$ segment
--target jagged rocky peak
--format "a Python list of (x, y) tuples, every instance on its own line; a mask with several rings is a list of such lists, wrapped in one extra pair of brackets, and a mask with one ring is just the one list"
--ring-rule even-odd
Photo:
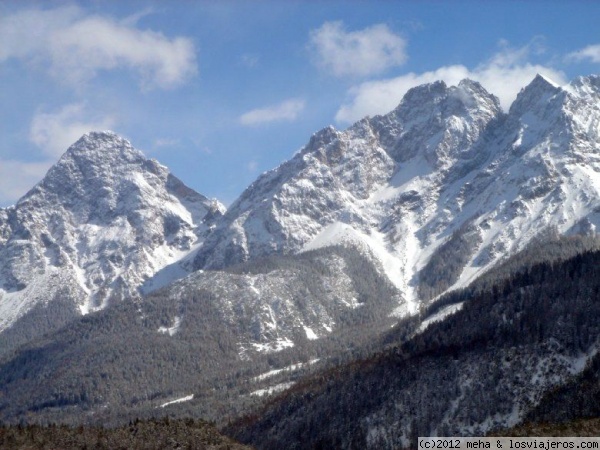
[(74, 158), (82, 158), (87, 161), (95, 161), (103, 165), (108, 165), (113, 158), (119, 158), (124, 161), (146, 160), (146, 159), (141, 151), (135, 149), (128, 140), (111, 131), (93, 131), (85, 134), (77, 141), (69, 147), (63, 156), (63, 159)]
[(43, 180), (19, 202), (22, 206), (35, 201), (40, 195), (63, 206), (77, 215), (77, 221), (84, 223), (92, 219), (102, 222), (106, 222), (119, 215), (131, 216), (134, 211), (151, 208), (164, 209), (174, 198), (185, 203), (191, 215), (187, 221), (191, 223), (201, 221), (209, 212), (212, 222), (223, 213), (224, 207), (214, 200), (210, 200), (191, 189), (170, 173), (169, 169), (154, 160), (146, 158), (141, 151), (134, 148), (129, 141), (110, 131), (87, 133), (71, 146), (59, 160), (49, 171)]
[[(50, 170), (42, 183), (45, 188), (52, 190), (61, 190), (67, 187), (93, 187), (94, 181), (101, 180), (106, 184), (122, 176), (124, 172), (131, 169), (135, 166), (140, 169), (144, 169), (159, 175), (161, 166), (154, 162), (148, 161), (141, 152), (133, 148), (130, 142), (110, 131), (87, 133), (71, 146), (67, 150), (59, 160)], [(167, 170), (163, 168), (165, 175)]]
[(579, 115), (581, 120), (577, 124), (583, 128), (587, 128), (587, 131), (594, 131), (595, 126), (590, 121), (596, 120), (600, 109), (600, 76), (596, 75), (582, 77), (578, 77), (562, 88), (567, 94), (567, 101), (565, 101), (566, 110), (574, 114)]
[(539, 147), (540, 144), (556, 157), (562, 158), (566, 155), (574, 155), (595, 154), (600, 140), (600, 80), (599, 76), (579, 77), (563, 87), (544, 76), (537, 75), (534, 80), (519, 93), (509, 112), (509, 120), (517, 130), (516, 148), (521, 152), (529, 148)]
[(448, 87), (444, 81), (440, 80), (433, 82), (420, 85), (409, 89), (403, 98), (398, 108), (400, 109), (404, 106), (409, 106), (416, 107), (417, 105), (430, 104), (438, 102), (447, 95)]
[(465, 80), (457, 86), (448, 87), (443, 81), (417, 87), (409, 91), (397, 109), (386, 115), (362, 119), (341, 132), (330, 126), (314, 134), (305, 147), (290, 160), (274, 170), (263, 175), (247, 189), (231, 207), (217, 229), (201, 249), (195, 261), (195, 268), (217, 268), (276, 252), (285, 253), (298, 251), (331, 224), (342, 221), (366, 232), (376, 220), (367, 201), (377, 190), (385, 187), (398, 168), (398, 164), (419, 155), (430, 163), (430, 172), (440, 168), (449, 169), (457, 159), (466, 157), (489, 122), (501, 114), (498, 100), (476, 82)]
[(499, 99), (494, 95), (490, 93), (478, 82), (468, 79), (464, 79), (456, 86), (449, 87), (449, 95), (460, 102), (460, 107), (472, 114), (478, 116), (496, 116), (500, 112), (501, 108)]
[(454, 115), (462, 115), (475, 112), (482, 114), (495, 114), (501, 109), (498, 98), (486, 91), (480, 83), (469, 79), (464, 79), (456, 86), (448, 86), (443, 80), (414, 87), (408, 91), (395, 111), (396, 114), (404, 118), (410, 117), (413, 121), (420, 111), (427, 115), (436, 115), (441, 114), (442, 118)]
[(489, 123), (503, 114), (498, 98), (488, 92), (477, 82), (465, 78), (456, 86), (448, 86), (443, 81), (439, 81), (415, 87), (408, 91), (397, 108), (387, 116), (375, 119), (375, 127), (380, 133), (382, 142), (387, 145), (388, 151), (393, 158), (401, 162), (406, 161), (420, 154), (424, 156), (428, 162), (437, 168), (446, 168), (478, 139)]
[(308, 144), (304, 147), (302, 153), (306, 153), (312, 151), (317, 150), (331, 143), (339, 137), (339, 130), (338, 132), (332, 124), (326, 127), (313, 134), (310, 139)]

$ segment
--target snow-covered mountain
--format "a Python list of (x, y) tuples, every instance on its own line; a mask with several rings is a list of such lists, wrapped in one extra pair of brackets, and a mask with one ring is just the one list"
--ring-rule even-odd
[[(438, 81), (411, 89), (396, 109), (385, 116), (365, 118), (344, 131), (328, 127), (316, 133), (292, 159), (258, 178), (228, 210), (186, 187), (155, 161), (147, 160), (126, 141), (111, 133), (90, 133), (73, 145), (42, 181), (15, 206), (0, 211), (0, 331), (36, 306), (67, 298), (81, 314), (105, 307), (111, 300), (149, 293), (189, 274), (190, 269), (220, 269), (272, 255), (292, 255), (345, 242), (369, 257), (376, 256), (377, 266), (397, 288), (395, 315), (413, 314), (424, 303), (450, 289), (463, 286), (505, 258), (523, 249), (534, 239), (548, 234), (593, 233), (600, 220), (600, 77), (579, 78), (561, 88), (540, 75), (523, 89), (508, 112), (502, 112), (498, 100), (477, 83), (466, 79), (454, 87)], [(285, 272), (280, 280), (270, 274), (269, 288), (256, 297), (254, 286), (239, 284), (240, 291), (222, 295), (248, 299), (262, 330), (269, 330), (269, 318), (258, 320), (278, 296), (271, 288), (284, 285), (296, 275)], [(304, 320), (296, 304), (277, 317), (280, 335), (292, 336), (304, 326), (325, 333), (331, 321)], [(188, 291), (235, 283), (231, 274), (193, 275), (186, 283)], [(275, 346), (266, 333), (258, 333), (255, 342)], [(314, 311), (324, 306), (317, 300), (307, 309)]]
[(600, 196), (600, 76), (580, 77), (562, 88), (539, 75), (519, 95), (507, 114), (501, 110), (498, 100), (477, 83), (466, 79), (457, 86), (446, 86), (442, 81), (410, 89), (398, 107), (387, 115), (364, 119), (342, 132), (329, 127), (315, 134), (306, 146), (289, 161), (258, 178), (229, 209), (194, 258), (196, 268), (219, 268), (273, 253), (291, 254), (344, 241), (365, 243), (378, 256), (390, 280), (400, 289), (409, 307), (398, 311), (416, 311), (420, 303), (450, 288), (463, 286), (504, 258), (524, 248), (534, 238), (549, 233), (591, 233), (600, 221)]
[(68, 300), (84, 314), (105, 307), (110, 301), (139, 296), (137, 287), (160, 270), (182, 259), (202, 242), (213, 223), (225, 210), (217, 201), (210, 200), (187, 187), (156, 161), (147, 159), (126, 140), (110, 132), (94, 132), (85, 135), (68, 149), (42, 180), (14, 206), (0, 210), (0, 331), (8, 327), (37, 305), (47, 305), (55, 299)]

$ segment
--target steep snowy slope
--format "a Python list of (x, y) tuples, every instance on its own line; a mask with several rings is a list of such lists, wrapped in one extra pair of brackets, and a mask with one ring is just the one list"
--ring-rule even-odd
[(36, 305), (46, 304), (54, 299), (68, 300), (84, 314), (105, 307), (110, 301), (137, 296), (137, 287), (162, 268), (181, 259), (203, 240), (212, 223), (223, 211), (222, 206), (191, 190), (156, 161), (147, 159), (126, 140), (110, 132), (88, 133), (74, 144), (49, 171), (45, 178), (12, 207), (0, 211), (0, 331), (8, 327)]
[(593, 231), (600, 217), (598, 162), (600, 111), (598, 105), (600, 86), (599, 77), (579, 78), (563, 88), (540, 76), (522, 91), (507, 115), (501, 111), (498, 100), (475, 82), (465, 80), (455, 87), (447, 87), (442, 81), (410, 89), (397, 109), (386, 115), (364, 119), (342, 132), (329, 127), (317, 133), (291, 160), (262, 176), (232, 205), (194, 259), (196, 268), (219, 268), (272, 253), (294, 253), (343, 241), (360, 241), (378, 255), (390, 280), (401, 290), (411, 312), (421, 303), (449, 289), (464, 285), (502, 259), (523, 248), (533, 238), (548, 232), (568, 233)]

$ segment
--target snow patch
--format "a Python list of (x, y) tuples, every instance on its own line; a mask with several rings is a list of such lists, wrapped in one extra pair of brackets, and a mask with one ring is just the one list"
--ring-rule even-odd
[[(302, 252), (345, 243), (352, 243), (366, 246), (372, 252), (382, 265), (384, 271), (388, 278), (399, 290), (405, 294), (413, 290), (409, 283), (412, 273), (408, 277), (406, 269), (402, 262), (401, 258), (394, 255), (393, 250), (388, 247), (386, 243), (386, 238), (384, 234), (373, 230), (370, 235), (355, 229), (351, 226), (342, 222), (334, 222), (326, 227), (311, 241), (303, 247)], [(400, 315), (417, 313), (418, 305), (414, 294), (408, 302), (399, 306)]]
[(455, 304), (449, 305), (443, 308), (431, 316), (422, 321), (417, 330), (415, 334), (418, 334), (422, 332), (433, 323), (438, 322), (443, 320), (449, 316), (461, 310), (464, 306), (464, 302), (460, 302)]
[(321, 360), (317, 358), (305, 363), (299, 363), (287, 366), (283, 368), (279, 369), (275, 369), (264, 373), (252, 378), (252, 381), (260, 381), (265, 379), (270, 378), (280, 373), (285, 372), (292, 372), (300, 369), (304, 367), (312, 365)]
[(306, 334), (307, 339), (311, 340), (315, 340), (319, 339), (319, 336), (315, 335), (317, 334), (309, 327), (305, 326), (303, 327)]
[(249, 395), (253, 396), (257, 396), (261, 397), (266, 395), (270, 395), (281, 392), (288, 389), (296, 383), (294, 382), (285, 382), (287, 383), (282, 383), (266, 388), (257, 390), (250, 393)]
[(167, 334), (170, 336), (174, 336), (179, 330), (181, 324), (182, 318), (178, 316), (177, 315), (174, 319), (173, 324), (171, 327), (165, 327), (163, 326), (159, 327), (157, 331), (162, 334)]
[(274, 341), (266, 343), (253, 343), (249, 344), (252, 345), (256, 351), (264, 353), (271, 353), (278, 352), (285, 349), (285, 348), (289, 348), (294, 347), (294, 343), (290, 339), (286, 338), (279, 338)]
[(170, 401), (162, 404), (160, 407), (163, 408), (170, 405), (180, 403), (189, 401), (193, 399), (194, 398), (194, 394), (192, 394), (187, 396)]

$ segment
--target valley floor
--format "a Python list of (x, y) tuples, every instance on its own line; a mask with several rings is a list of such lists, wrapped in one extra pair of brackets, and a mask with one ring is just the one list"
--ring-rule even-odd
[(539, 437), (591, 437), (600, 436), (600, 418), (589, 418), (559, 423), (527, 423), (507, 430), (499, 431), (489, 434), (492, 436)]
[(215, 427), (205, 422), (191, 419), (179, 420), (162, 419), (162, 420), (136, 421), (119, 428), (48, 426), (44, 427), (35, 425), (22, 426), (0, 427), (0, 449), (23, 450), (59, 449), (63, 450), (92, 448), (96, 449), (159, 450), (180, 448), (184, 449), (213, 450), (251, 450), (248, 446), (242, 445), (220, 434)]

